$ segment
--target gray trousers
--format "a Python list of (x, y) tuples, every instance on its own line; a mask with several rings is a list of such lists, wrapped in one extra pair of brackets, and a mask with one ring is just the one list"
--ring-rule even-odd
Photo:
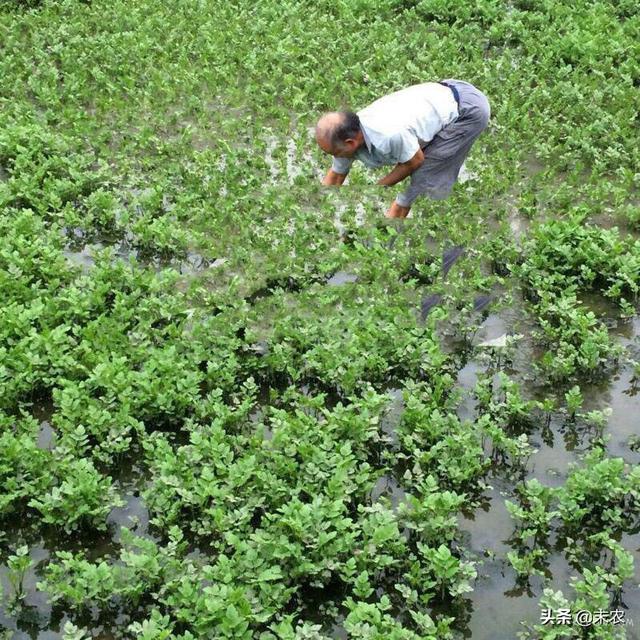
[(456, 87), (460, 100), (458, 118), (441, 129), (432, 140), (423, 147), (424, 160), (421, 166), (411, 174), (409, 187), (396, 197), (396, 203), (402, 206), (409, 207), (419, 195), (424, 194), (435, 200), (444, 199), (449, 195), (457, 178), (461, 167), (475, 140), (486, 127), (490, 116), (490, 107), (487, 97), (469, 82), (453, 79), (447, 79), (443, 81)]

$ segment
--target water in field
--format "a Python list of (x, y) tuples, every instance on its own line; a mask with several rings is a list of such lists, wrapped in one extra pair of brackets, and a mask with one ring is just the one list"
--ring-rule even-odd
[[(77, 617), (72, 618), (63, 606), (52, 602), (49, 593), (37, 588), (38, 575), (43, 563), (51, 559), (56, 551), (84, 552), (88, 561), (112, 561), (118, 557), (120, 548), (120, 527), (126, 527), (139, 536), (157, 539), (149, 533), (149, 512), (140, 493), (146, 486), (145, 474), (133, 455), (123, 460), (113, 477), (125, 501), (124, 506), (113, 508), (106, 518), (107, 531), (81, 536), (66, 535), (52, 527), (39, 528), (32, 517), (23, 522), (15, 522), (6, 531), (15, 544), (28, 544), (32, 565), (26, 572), (21, 584), (25, 595), (16, 614), (11, 609), (14, 586), (10, 581), (9, 570), (6, 564), (0, 564), (0, 575), (4, 596), (0, 603), (0, 627), (14, 632), (13, 638), (19, 640), (48, 638), (52, 640), (62, 638), (62, 629), (66, 621), (73, 620), (78, 624)], [(99, 612), (94, 606), (81, 617), (81, 626), (90, 631), (93, 638), (110, 639), (120, 637), (117, 629), (124, 629), (131, 618), (123, 611)], [(46, 448), (55, 446), (53, 431), (47, 420), (51, 418), (53, 407), (49, 399), (34, 405), (33, 416), (46, 418), (42, 423), (39, 439)]]
[[(505, 556), (510, 550), (514, 524), (504, 504), (506, 499), (513, 499), (513, 482), (499, 476), (489, 477), (490, 489), (485, 492), (477, 510), (459, 515), (460, 540), (479, 562), (474, 591), (466, 597), (466, 614), (439, 604), (435, 611), (456, 612), (459, 637), (478, 639), (515, 636), (522, 628), (521, 622), (538, 623), (540, 615), (539, 601), (544, 585), (570, 593), (570, 578), (580, 574), (567, 563), (561, 548), (551, 554), (548, 563), (549, 578), (546, 582), (536, 577), (525, 583), (520, 581)], [(149, 536), (149, 513), (140, 494), (145, 485), (144, 471), (132, 460), (121, 467), (117, 479), (125, 505), (112, 510), (107, 519), (108, 532), (91, 540), (61, 542), (54, 531), (35, 538), (20, 525), (14, 532), (28, 541), (34, 565), (26, 574), (22, 585), (26, 594), (20, 614), (16, 617), (5, 607), (0, 610), (0, 624), (16, 632), (14, 638), (58, 638), (67, 616), (36, 587), (38, 566), (60, 548), (85, 549), (89, 560), (117, 557), (121, 525), (143, 536)], [(607, 382), (583, 386), (586, 410), (611, 407), (606, 433), (612, 435), (607, 448), (612, 456), (621, 456), (634, 465), (640, 461), (640, 452), (631, 446), (637, 431), (635, 417), (640, 413), (640, 399), (637, 395), (637, 382), (632, 366), (623, 364)], [(537, 451), (529, 458), (526, 478), (536, 478), (545, 485), (555, 487), (564, 483), (571, 464), (579, 461), (579, 454), (586, 449), (588, 433), (576, 431), (559, 417), (553, 416), (546, 428), (531, 434), (531, 442)], [(535, 348), (530, 339), (531, 323), (517, 305), (486, 313), (469, 342), (477, 355), (490, 346), (498, 356), (504, 347), (501, 337), (524, 333), (518, 354), (510, 366), (513, 373), (525, 380), (532, 380), (531, 358)], [(473, 420), (478, 413), (472, 391), (480, 375), (487, 369), (487, 361), (466, 355), (456, 378), (462, 396), (457, 412), (461, 420)], [(595, 296), (587, 302), (600, 313), (620, 342), (633, 353), (639, 350), (640, 319), (621, 320), (615, 317), (614, 308)], [(56, 446), (55, 408), (50, 398), (34, 403), (33, 414), (39, 421), (38, 446), (49, 450)], [(119, 637), (114, 630), (126, 626), (130, 618), (123, 611), (105, 619), (95, 611), (82, 619), (95, 638)], [(391, 473), (380, 477), (370, 495), (371, 502), (386, 500), (395, 510), (406, 496), (398, 478)], [(397, 444), (395, 429), (404, 408), (401, 389), (389, 388), (391, 403), (381, 426), (392, 446)], [(623, 596), (628, 618), (640, 620), (640, 589), (633, 583), (626, 586)], [(349, 271), (337, 271), (326, 281), (327, 285), (338, 287), (357, 282), (358, 277)], [(211, 261), (193, 252), (185, 262), (187, 274), (207, 267)], [(623, 535), (624, 546), (633, 551), (636, 562), (640, 562), (640, 533)], [(79, 253), (69, 254), (69, 258), (87, 266), (91, 264), (90, 247), (85, 245)], [(327, 629), (333, 639), (348, 637), (338, 621)], [(11, 593), (6, 565), (2, 565), (0, 575), (6, 593)], [(262, 293), (251, 296), (250, 303), (257, 303)], [(308, 602), (321, 595), (308, 593)], [(627, 629), (627, 638), (635, 638), (632, 629)]]
[[(572, 594), (570, 576), (580, 577), (579, 571), (569, 565), (560, 548), (551, 557), (549, 564), (550, 582), (546, 585), (536, 576), (527, 588), (518, 585), (517, 576), (505, 557), (510, 548), (508, 540), (515, 526), (504, 506), (505, 499), (511, 499), (512, 485), (499, 480), (491, 483), (494, 487), (487, 495), (487, 502), (472, 515), (460, 518), (460, 528), (467, 540), (470, 548), (486, 559), (476, 583), (476, 588), (469, 598), (472, 604), (472, 611), (465, 636), (473, 639), (512, 638), (521, 627), (520, 622), (539, 623), (541, 612), (537, 602), (545, 585), (562, 590), (567, 595)], [(630, 438), (636, 435), (640, 410), (637, 381), (632, 366), (624, 365), (608, 380), (598, 384), (581, 385), (585, 401), (584, 410), (608, 408), (612, 410), (605, 432), (612, 435), (607, 447), (610, 456), (622, 458), (631, 465), (640, 463), (640, 452), (630, 446)], [(571, 464), (579, 462), (579, 454), (588, 450), (588, 431), (576, 431), (563, 420), (553, 418), (547, 428), (532, 435), (531, 440), (537, 451), (529, 460), (527, 478), (537, 478), (544, 486), (555, 487), (563, 485)], [(470, 392), (482, 367), (471, 359), (459, 373), (458, 384), (466, 391), (458, 413), (462, 419), (472, 419), (475, 408)], [(637, 355), (640, 346), (640, 317), (621, 322), (613, 318), (607, 319), (620, 343)], [(640, 621), (640, 588), (635, 580), (626, 583), (622, 599), (627, 619)], [(623, 535), (624, 546), (634, 557), (637, 576), (640, 566), (640, 534)], [(486, 324), (485, 331), (492, 335), (507, 328), (503, 320), (497, 316)], [(625, 628), (629, 639), (640, 638), (632, 625)]]

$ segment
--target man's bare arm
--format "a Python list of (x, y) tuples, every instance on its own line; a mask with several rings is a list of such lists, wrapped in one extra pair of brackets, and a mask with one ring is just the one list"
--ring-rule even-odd
[(417, 169), (424, 162), (424, 154), (421, 148), (409, 161), (402, 163), (398, 163), (391, 172), (379, 180), (377, 184), (385, 186), (391, 186), (403, 180)]
[(336, 172), (331, 169), (330, 168), (328, 172), (322, 181), (322, 185), (342, 185), (345, 179), (347, 174), (341, 174)]

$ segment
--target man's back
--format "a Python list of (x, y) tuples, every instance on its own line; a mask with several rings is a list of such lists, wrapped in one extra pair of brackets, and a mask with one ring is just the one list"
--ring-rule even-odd
[(358, 112), (359, 117), (373, 144), (378, 147), (383, 138), (406, 132), (414, 134), (422, 146), (432, 139), (436, 133), (458, 116), (458, 107), (452, 92), (449, 88), (436, 82), (428, 82), (405, 88), (380, 98)]

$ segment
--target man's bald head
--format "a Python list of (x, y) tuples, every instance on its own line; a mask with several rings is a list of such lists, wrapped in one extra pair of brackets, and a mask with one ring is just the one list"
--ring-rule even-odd
[(362, 135), (359, 118), (356, 113), (349, 111), (338, 111), (324, 114), (318, 121), (316, 128), (316, 140), (323, 151), (332, 155), (341, 155), (345, 153), (352, 155), (363, 140)]

